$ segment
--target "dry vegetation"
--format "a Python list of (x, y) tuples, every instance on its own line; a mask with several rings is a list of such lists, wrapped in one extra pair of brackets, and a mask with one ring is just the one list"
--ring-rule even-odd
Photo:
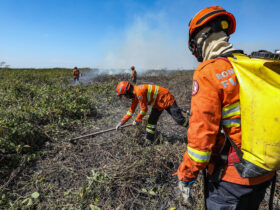
[[(18, 164), (14, 164), (10, 171), (1, 165), (0, 198), (0, 208), (15, 209), (142, 209), (202, 209), (204, 204), (202, 181), (201, 174), (192, 189), (194, 204), (184, 204), (177, 188), (177, 178), (170, 176), (176, 171), (185, 151), (187, 139), (186, 130), (176, 124), (165, 111), (159, 120), (156, 145), (144, 145), (145, 119), (140, 126), (126, 128), (120, 131), (114, 131), (90, 138), (80, 140), (75, 144), (70, 144), (67, 139), (77, 136), (113, 127), (117, 124), (129, 106), (129, 102), (124, 100), (120, 101), (115, 96), (115, 86), (119, 80), (129, 79), (129, 75), (113, 75), (115, 76), (102, 75), (77, 86), (68, 86), (64, 91), (73, 91), (77, 94), (86, 94), (91, 103), (85, 103), (92, 109), (82, 108), (86, 110), (75, 116), (75, 123), (64, 122), (64, 126), (53, 120), (53, 127), (61, 131), (51, 132), (47, 130), (41, 130), (47, 135), (43, 145), (36, 147), (36, 156), (33, 160), (23, 161), (35, 152), (25, 151), (17, 155)], [(151, 71), (139, 78), (138, 83), (153, 83), (168, 88), (175, 96), (178, 105), (189, 108), (191, 95), (192, 71)], [(275, 196), (279, 199), (280, 189), (279, 182)], [(0, 159), (2, 165), (11, 159)], [(268, 202), (264, 202), (261, 209), (266, 209)]]

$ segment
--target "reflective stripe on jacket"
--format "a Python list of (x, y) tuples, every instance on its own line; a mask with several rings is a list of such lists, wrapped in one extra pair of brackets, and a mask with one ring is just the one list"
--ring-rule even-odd
[[(240, 128), (241, 122), (239, 115), (240, 117), (240, 103), (239, 101), (227, 106), (222, 108), (222, 125), (227, 128), (230, 128), (235, 126)], [(233, 116), (237, 116), (237, 118), (233, 119), (228, 119), (231, 117), (235, 117)]]
[[(193, 77), (193, 94), (191, 102), (191, 114), (189, 122), (188, 137), (188, 146), (183, 158), (183, 160), (178, 169), (177, 174), (180, 180), (189, 181), (198, 176), (199, 170), (203, 169), (207, 167), (210, 174), (213, 172), (215, 160), (218, 157), (225, 140), (224, 136), (220, 131), (220, 125), (222, 124), (229, 137), (234, 141), (239, 148), (241, 148), (240, 104), (239, 103), (239, 85), (236, 78), (235, 73), (230, 63), (224, 59), (212, 59), (201, 63), (195, 71)], [(247, 185), (253, 185), (261, 183), (272, 178), (273, 174), (274, 173), (254, 178), (241, 178), (233, 165), (226, 165), (222, 176), (222, 180), (238, 184)]]
[(134, 86), (134, 91), (133, 91), (135, 96), (132, 101), (130, 108), (126, 115), (122, 118), (121, 122), (126, 123), (131, 117), (134, 113), (139, 102), (141, 111), (137, 116), (136, 119), (137, 121), (141, 121), (143, 117), (144, 117), (148, 110), (148, 105), (152, 105), (154, 109), (155, 108), (159, 110), (163, 110), (169, 107), (173, 104), (175, 100), (173, 95), (166, 89), (162, 87), (156, 85), (152, 85), (144, 84), (145, 85)]

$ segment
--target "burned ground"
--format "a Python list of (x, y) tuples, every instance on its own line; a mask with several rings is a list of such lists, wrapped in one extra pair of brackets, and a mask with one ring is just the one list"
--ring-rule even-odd
[[(90, 119), (90, 123), (85, 123), (74, 129), (63, 139), (47, 141), (42, 149), (43, 153), (39, 158), (23, 168), (13, 177), (12, 173), (1, 182), (2, 206), (13, 208), (40, 209), (171, 209), (202, 209), (204, 204), (202, 178), (201, 174), (192, 189), (193, 204), (184, 204), (178, 192), (177, 185), (177, 178), (171, 176), (176, 171), (186, 149), (187, 138), (186, 129), (177, 125), (167, 113), (163, 112), (158, 124), (157, 143), (153, 145), (144, 145), (144, 138), (146, 119), (137, 127), (131, 127), (106, 133), (90, 138), (80, 140), (75, 144), (70, 144), (67, 139), (78, 136), (114, 127), (129, 108), (129, 101), (120, 100), (116, 98), (113, 103), (102, 103), (96, 107), (98, 115)], [(152, 83), (168, 88), (174, 95), (178, 105), (184, 108), (190, 108), (192, 76), (193, 71), (178, 71), (174, 72), (150, 72), (139, 77), (137, 84)], [(126, 79), (129, 75), (118, 75), (114, 76), (102, 75), (83, 85), (101, 84)], [(279, 183), (277, 183), (276, 195), (279, 199)], [(264, 202), (261, 209), (266, 209), (268, 202)]]

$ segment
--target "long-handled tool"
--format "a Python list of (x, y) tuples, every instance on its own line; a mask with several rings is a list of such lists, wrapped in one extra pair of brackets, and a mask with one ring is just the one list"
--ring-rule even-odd
[[(101, 134), (115, 130), (117, 129), (115, 128), (109, 128), (111, 129), (104, 130), (89, 134), (73, 138), (72, 138), (68, 140), (71, 144), (72, 143), (77, 142), (75, 141), (83, 138), (90, 137), (91, 137)], [(120, 129), (131, 126), (134, 124), (130, 123), (132, 124), (127, 124), (120, 127)]]

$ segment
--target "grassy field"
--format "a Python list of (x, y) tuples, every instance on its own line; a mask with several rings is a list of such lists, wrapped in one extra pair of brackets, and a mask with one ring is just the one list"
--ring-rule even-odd
[[(23, 70), (2, 69), (0, 80), (1, 81), (0, 94), (1, 101), (0, 108), (0, 132), (0, 151), (3, 155), (0, 160), (1, 165), (5, 168), (1, 172), (0, 176), (14, 166), (18, 165), (20, 161), (29, 161), (37, 155), (34, 152), (40, 148), (45, 141), (50, 140), (58, 140), (63, 136), (72, 131), (86, 121), (88, 117), (97, 117), (96, 105), (101, 102), (95, 99), (101, 95), (107, 98), (102, 102), (106, 102), (112, 100), (112, 95), (108, 90), (116, 84), (112, 83), (103, 85), (88, 86), (78, 85), (75, 86), (71, 85), (71, 70), (63, 69), (57, 69), (47, 70), (43, 69)], [(4, 162), (9, 164), (3, 164)]]
[[(157, 145), (143, 146), (146, 120), (139, 126), (111, 132), (79, 141), (74, 145), (69, 143), (68, 139), (74, 137), (114, 127), (126, 112), (129, 106), (129, 101), (118, 99), (115, 95), (115, 87), (120, 80), (126, 80), (130, 78), (128, 74), (114, 75), (103, 75), (95, 76), (88, 70), (83, 71), (82, 83), (74, 86), (71, 75), (72, 70), (68, 69), (0, 69), (0, 88), (0, 154), (0, 209), (150, 209), (202, 209), (204, 200), (201, 175), (191, 191), (195, 202), (191, 205), (183, 203), (177, 188), (177, 178), (170, 176), (176, 171), (186, 149), (187, 136), (186, 129), (177, 125), (165, 111), (158, 122)], [(145, 74), (139, 76), (139, 84), (146, 83), (153, 83), (168, 88), (175, 96), (178, 105), (189, 108), (191, 96), (192, 71), (150, 71)], [(279, 182), (276, 194), (279, 198)], [(266, 208), (267, 203), (263, 202), (262, 208)]]

